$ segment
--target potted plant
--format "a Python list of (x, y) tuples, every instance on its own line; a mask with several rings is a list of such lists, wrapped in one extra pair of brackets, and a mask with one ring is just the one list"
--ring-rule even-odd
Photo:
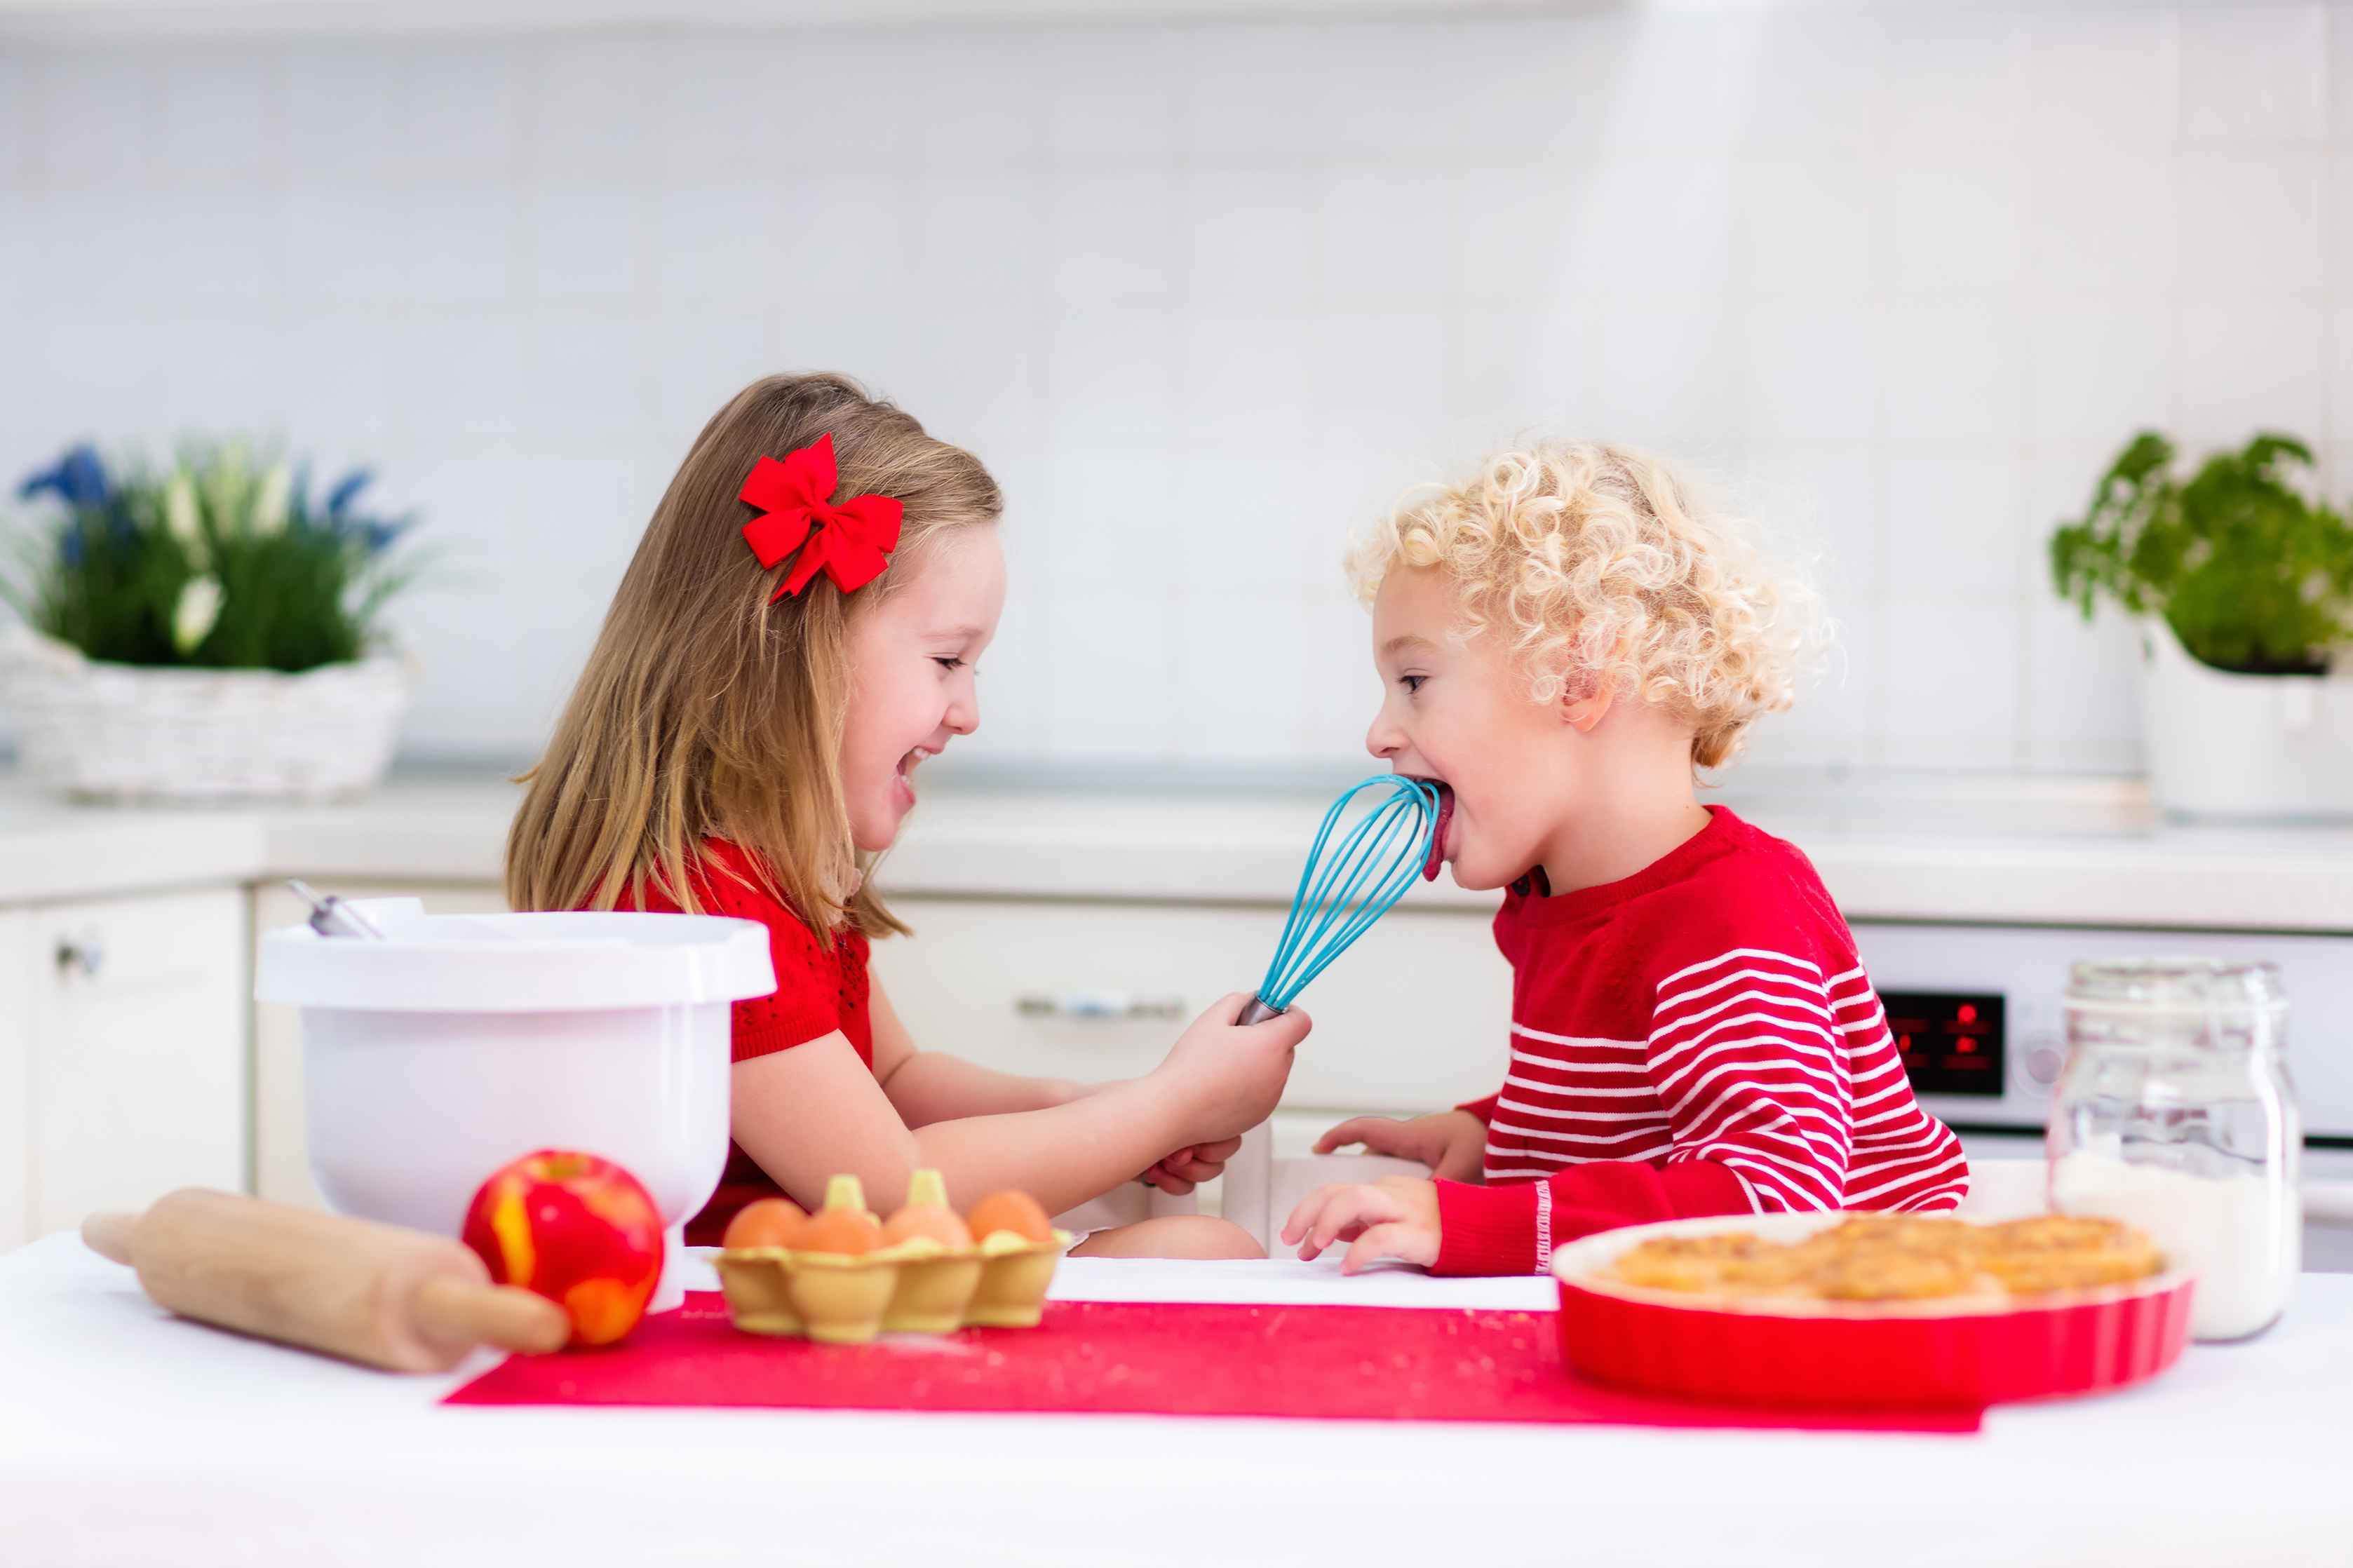
[(313, 501), (307, 480), (284, 461), (259, 464), (242, 444), (194, 448), (168, 471), (113, 474), (88, 444), (23, 482), (19, 500), (47, 502), (55, 515), (20, 537), (16, 571), (0, 576), (0, 593), (23, 619), (0, 643), (0, 683), (24, 767), (37, 779), (84, 799), (325, 798), (356, 793), (383, 776), (411, 686), (406, 665), (377, 639), (376, 615), (413, 575), (393, 549), (412, 521), (371, 515), (359, 505), (371, 476), (357, 470)]
[(2197, 815), (2281, 817), (2340, 815), (2353, 810), (2353, 680), (2330, 677), (2332, 661), (2353, 632), (2353, 526), (2310, 490), (2311, 452), (2301, 441), (2259, 434), (2242, 449), (2212, 455), (2186, 481), (2174, 473), (2175, 447), (2160, 434), (2137, 435), (2101, 478), (2085, 515), (2055, 530), (2049, 549), (2055, 588), (2090, 616), (2101, 598), (2112, 599), (2139, 619), (2144, 647), (2144, 728), (2152, 795), (2168, 811)]

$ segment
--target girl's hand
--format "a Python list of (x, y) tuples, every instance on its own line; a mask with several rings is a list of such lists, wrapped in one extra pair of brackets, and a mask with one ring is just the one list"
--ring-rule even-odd
[(1323, 1155), (1352, 1144), (1361, 1144), (1369, 1153), (1415, 1160), (1429, 1168), (1433, 1176), (1461, 1182), (1478, 1182), (1483, 1172), (1484, 1149), (1488, 1128), (1470, 1112), (1457, 1110), (1405, 1120), (1373, 1117), (1354, 1118), (1329, 1129), (1315, 1143), (1313, 1152)]
[(1234, 1137), (1209, 1143), (1188, 1146), (1166, 1156), (1139, 1179), (1174, 1196), (1190, 1194), (1199, 1184), (1219, 1177), (1227, 1163), (1240, 1147), (1241, 1138)]
[(1287, 1080), (1294, 1049), (1313, 1025), (1299, 1007), (1247, 1027), (1233, 1023), (1251, 997), (1237, 992), (1213, 1004), (1187, 1027), (1151, 1077), (1178, 1107), (1184, 1134), (1194, 1144), (1231, 1139), (1254, 1128), (1273, 1111)]
[(1302, 1201), (1284, 1226), (1281, 1240), (1298, 1247), (1300, 1259), (1311, 1260), (1337, 1240), (1351, 1243), (1341, 1268), (1344, 1274), (1354, 1274), (1379, 1260), (1390, 1258), (1426, 1268), (1437, 1262), (1440, 1238), (1440, 1212), (1434, 1181), (1392, 1176), (1370, 1183), (1324, 1185)]

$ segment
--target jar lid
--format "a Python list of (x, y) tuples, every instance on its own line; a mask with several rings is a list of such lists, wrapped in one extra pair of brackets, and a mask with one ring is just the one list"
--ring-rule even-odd
[(2267, 962), (2234, 962), (2190, 956), (2157, 956), (2112, 960), (2082, 960), (2072, 963), (2064, 1002), (2077, 1011), (2164, 1013), (2245, 1021), (2260, 1014), (2284, 1016), (2287, 1001), (2277, 964)]

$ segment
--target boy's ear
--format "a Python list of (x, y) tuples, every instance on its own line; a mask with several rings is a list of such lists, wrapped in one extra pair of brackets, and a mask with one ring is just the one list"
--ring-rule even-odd
[(1560, 711), (1564, 721), (1582, 734), (1589, 734), (1607, 714), (1612, 706), (1613, 695), (1610, 688), (1604, 683), (1589, 693), (1577, 696), (1564, 695), (1560, 701)]

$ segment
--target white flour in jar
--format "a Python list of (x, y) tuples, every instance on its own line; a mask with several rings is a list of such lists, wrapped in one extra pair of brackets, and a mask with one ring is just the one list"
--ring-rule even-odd
[(2208, 1177), (2155, 1165), (2134, 1163), (2105, 1152), (2078, 1151), (2062, 1157), (2052, 1170), (2052, 1202), (2057, 1211), (2122, 1220), (2144, 1230), (2165, 1254), (2168, 1268), (2185, 1268), (2196, 1276), (2190, 1332), (2199, 1340), (2232, 1340), (2253, 1334), (2269, 1325), (2284, 1309), (2301, 1263), (2301, 1208), (2295, 1189), (2248, 1172)]

